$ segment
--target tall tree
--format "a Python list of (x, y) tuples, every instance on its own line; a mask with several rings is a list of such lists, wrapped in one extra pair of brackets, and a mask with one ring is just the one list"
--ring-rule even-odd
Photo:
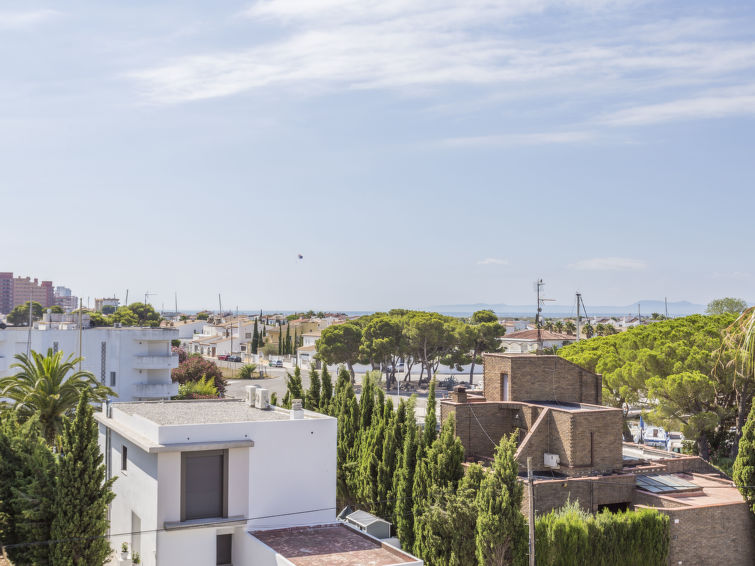
[(490, 471), (482, 481), (477, 498), (478, 515), (476, 525), (476, 553), (479, 566), (506, 566), (518, 563), (527, 552), (527, 526), (521, 508), (523, 487), (518, 480), (518, 464), (515, 458), (517, 443), (513, 434), (502, 438), (495, 451), (494, 458)]
[(326, 365), (323, 365), (321, 376), (321, 390), (319, 411), (323, 413), (330, 413), (333, 393), (332, 381)]
[(497, 314), (490, 310), (482, 310), (473, 313), (471, 321), (472, 325), (467, 327), (471, 332), (471, 337), (472, 357), (469, 378), (469, 383), (472, 384), (474, 370), (476, 363), (482, 363), (481, 354), (484, 352), (500, 352), (502, 349), (500, 339), (505, 333), (505, 327), (498, 322)]
[(330, 326), (322, 330), (321, 337), (317, 340), (316, 345), (318, 354), (325, 364), (345, 363), (348, 368), (352, 383), (356, 380), (353, 366), (358, 360), (360, 355), (359, 350), (361, 345), (362, 331), (359, 325), (352, 323), (344, 323)]
[(734, 464), (732, 477), (750, 507), (751, 511), (755, 514), (755, 404), (753, 404), (743, 430), (743, 434), (739, 442), (738, 453)]
[[(28, 326), (29, 322), (29, 308), (30, 302), (28, 301), (13, 308), (6, 318), (8, 323), (17, 326)], [(39, 302), (31, 301), (32, 315), (32, 321), (40, 320), (43, 314), (43, 307)]]
[(294, 399), (298, 399), (304, 401), (304, 392), (301, 374), (301, 370), (299, 366), (295, 366), (293, 375), (287, 373), (287, 391), (283, 400), (283, 407), (290, 409)]
[(312, 368), (310, 371), (310, 387), (306, 395), (306, 408), (313, 411), (319, 411), (321, 402), (321, 387), (320, 376), (316, 369)]
[(413, 407), (411, 403), (407, 409), (406, 426), (400, 466), (398, 467), (394, 481), (395, 505), (395, 521), (398, 537), (404, 548), (412, 548), (414, 539), (414, 525), (412, 508), (414, 479), (418, 443), (417, 438), (417, 427), (414, 416)]
[(726, 297), (724, 298), (716, 299), (708, 303), (706, 310), (706, 314), (714, 315), (723, 314), (740, 314), (748, 308), (747, 302), (742, 299), (730, 297)]
[(81, 359), (70, 356), (63, 361), (63, 351), (54, 352), (49, 348), (46, 357), (32, 349), (30, 356), (19, 354), (15, 355), (16, 362), (9, 367), (20, 370), (14, 375), (0, 379), (0, 398), (6, 398), (22, 420), (34, 416), (38, 418), (44, 438), (52, 445), (57, 434), (61, 431), (64, 416), (72, 414), (84, 392), (89, 392), (92, 400), (102, 402), (110, 395), (115, 395), (113, 391), (98, 382), (90, 372), (79, 371), (75, 368)]
[(429, 382), (442, 358), (452, 352), (457, 343), (458, 334), (457, 329), (460, 323), (457, 319), (441, 315), (437, 313), (414, 312), (407, 315), (405, 332), (407, 339), (407, 348), (422, 365), (423, 369), (427, 374), (426, 378)]
[(433, 443), (437, 435), (436, 397), (436, 380), (433, 378), (430, 382), (428, 393), (427, 402), (426, 415), (423, 433), (423, 444), (428, 447)]
[(260, 342), (260, 338), (258, 326), (258, 321), (255, 317), (251, 346), (252, 354), (257, 354), (259, 348)]
[(68, 566), (102, 566), (110, 559), (111, 549), (107, 536), (108, 526), (108, 506), (114, 497), (111, 488), (116, 478), (106, 479), (102, 453), (99, 448), (97, 428), (87, 394), (80, 397), (75, 418), (65, 423), (61, 441), (60, 457), (55, 485), (55, 515), (51, 529), (51, 538), (56, 541), (51, 550), (53, 564)]
[(403, 331), (401, 321), (398, 317), (387, 315), (380, 315), (371, 319), (368, 324), (364, 327), (360, 349), (361, 355), (372, 363), (377, 364), (384, 370), (389, 369), (387, 374), (386, 387), (390, 388), (395, 380), (396, 366), (399, 359), (404, 353), (405, 348)]

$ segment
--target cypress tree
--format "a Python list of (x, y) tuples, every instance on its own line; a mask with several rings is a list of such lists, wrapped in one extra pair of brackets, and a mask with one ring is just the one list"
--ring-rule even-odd
[(260, 337), (258, 327), (258, 323), (257, 319), (255, 319), (252, 339), (251, 348), (253, 354), (257, 354), (259, 349), (260, 341)]
[(111, 487), (116, 478), (105, 481), (105, 468), (98, 444), (97, 429), (88, 400), (88, 393), (81, 396), (74, 419), (65, 423), (63, 433), (60, 438), (60, 455), (57, 476), (55, 480), (55, 514), (51, 529), (51, 539), (58, 541), (51, 549), (52, 563), (58, 566), (102, 566), (108, 561), (111, 551), (110, 544), (106, 536), (108, 528), (107, 509), (114, 496)]
[(286, 353), (283, 351), (282, 332), (280, 327), (279, 325), (278, 334), (278, 355), (283, 355)]
[(476, 526), (476, 555), (480, 566), (500, 566), (517, 564), (526, 557), (528, 545), (527, 526), (521, 508), (523, 487), (518, 480), (518, 464), (515, 458), (517, 444), (513, 434), (502, 438), (495, 452), (491, 470), (482, 481), (477, 497), (478, 516)]
[(424, 554), (423, 549), (418, 544), (418, 536), (421, 525), (417, 520), (425, 510), (428, 503), (429, 494), (432, 487), (430, 480), (430, 476), (426, 454), (427, 449), (422, 442), (420, 442), (416, 454), (416, 461), (412, 494), (412, 504), (411, 508), (412, 516), (412, 549), (415, 554)]
[(375, 420), (369, 429), (361, 431), (361, 438), (359, 460), (358, 487), (358, 494), (361, 501), (372, 513), (376, 512), (380, 503), (378, 477), (380, 464), (382, 460), (382, 455), (385, 433), (385, 424), (380, 420)]
[(306, 400), (307, 409), (315, 411), (320, 411), (321, 395), (321, 384), (318, 372), (313, 367), (310, 371), (310, 387), (307, 393)]
[(298, 342), (297, 333), (296, 329), (295, 329), (293, 341), (293, 355), (297, 355), (298, 349)]
[(333, 392), (333, 390), (331, 378), (326, 365), (324, 363), (321, 374), (321, 384), (320, 407), (320, 412), (330, 414), (331, 412), (331, 407)]
[[(27, 430), (28, 434), (24, 436), (19, 444), (21, 460), (21, 466), (13, 492), (13, 498), (16, 515), (14, 519), (19, 539), (24, 542), (39, 542), (51, 540), (51, 528), (54, 518), (56, 462), (51, 450), (36, 430)], [(17, 564), (45, 565), (50, 563), (52, 546), (45, 544), (37, 544), (10, 549), (10, 558)]]
[(732, 478), (750, 507), (751, 511), (755, 514), (755, 478), (755, 402), (754, 402), (749, 413), (747, 420), (742, 430), (742, 436), (739, 443), (738, 453), (733, 466), (733, 471)]
[(291, 354), (291, 344), (290, 325), (287, 324), (287, 329), (284, 346), (284, 352), (287, 356)]
[(364, 377), (362, 384), (362, 389), (359, 403), (360, 405), (361, 425), (360, 430), (368, 430), (372, 422), (373, 414), (373, 410), (375, 402), (375, 386), (374, 381), (370, 372), (367, 372)]
[(290, 409), (292, 405), (292, 402), (295, 398), (304, 401), (304, 393), (301, 375), (301, 371), (298, 365), (296, 366), (293, 375), (287, 373), (287, 391), (283, 401), (283, 407)]
[(401, 460), (401, 465), (396, 474), (395, 487), (395, 521), (398, 536), (403, 548), (409, 549), (413, 548), (414, 539), (413, 526), (412, 499), (418, 442), (417, 441), (417, 427), (414, 419), (413, 408), (409, 407), (407, 411), (407, 418)]
[(436, 379), (433, 377), (430, 382), (427, 401), (427, 407), (423, 435), (423, 442), (426, 447), (430, 447), (437, 435), (436, 402)]
[(4, 410), (0, 415), (0, 541), (7, 545), (19, 542), (16, 526), (16, 522), (13, 518), (16, 514), (13, 489), (16, 484), (17, 473), (21, 468), (21, 461), (20, 452), (17, 448), (18, 441), (21, 437), (19, 433), (19, 425), (14, 412)]
[(378, 468), (377, 485), (377, 514), (382, 517), (392, 517), (394, 512), (395, 504), (392, 493), (393, 483), (393, 479), (396, 468), (398, 446), (396, 442), (396, 432), (400, 425), (397, 425), (397, 419), (395, 415), (391, 415), (389, 418), (385, 419), (385, 432), (384, 436), (381, 461)]
[(429, 484), (433, 488), (449, 488), (454, 491), (464, 474), (463, 466), (464, 456), (463, 442), (455, 435), (453, 419), (446, 419), (441, 429), (441, 433), (428, 450), (426, 455)]

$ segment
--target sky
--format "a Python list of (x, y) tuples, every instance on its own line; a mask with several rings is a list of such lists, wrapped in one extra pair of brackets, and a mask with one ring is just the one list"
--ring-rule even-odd
[(218, 293), (229, 308), (366, 310), (471, 303), (533, 304), (533, 280), (544, 278), (547, 295), (566, 305), (579, 289), (587, 305), (622, 305), (649, 298), (702, 303), (723, 295), (755, 300), (751, 215), (755, 205), (755, 4), (743, 1), (643, 0), (282, 0), (206, 2), (24, 2), (0, 2), (0, 270), (52, 281), (93, 302), (97, 296), (141, 298), (149, 291), (153, 305), (171, 307), (176, 293), (180, 309), (216, 308)]

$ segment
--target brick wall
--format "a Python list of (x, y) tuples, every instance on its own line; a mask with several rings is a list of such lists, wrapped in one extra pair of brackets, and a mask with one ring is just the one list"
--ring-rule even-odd
[(521, 415), (518, 419), (514, 417), (520, 413), (520, 408), (514, 404), (510, 405), (502, 403), (474, 402), (458, 404), (444, 400), (441, 403), (441, 420), (448, 418), (455, 418), (456, 435), (460, 438), (465, 449), (465, 456), (477, 459), (492, 458), (495, 446), (499, 443), (502, 436), (518, 430), (520, 426), (519, 422), (523, 420)]
[[(539, 480), (534, 482), (535, 504), (535, 513), (539, 515), (561, 507), (568, 501), (577, 502), (581, 508), (588, 512), (597, 512), (602, 505), (621, 504), (621, 503), (632, 504), (635, 488), (635, 477), (628, 475), (616, 475), (609, 477), (567, 478), (555, 480)], [(526, 485), (521, 509), (523, 513), (527, 514), (530, 507)]]
[(509, 376), (510, 401), (554, 401), (574, 403), (585, 403), (601, 405), (602, 401), (602, 377), (587, 371), (558, 356), (497, 354), (483, 354), (484, 366), (484, 381), (483, 385), (485, 398), (489, 401), (504, 400), (504, 374)]
[(663, 508), (657, 511), (667, 514), (670, 519), (670, 548), (669, 565), (720, 566), (752, 566), (755, 562), (755, 529), (753, 525), (753, 517), (746, 504), (742, 503), (722, 504), (703, 507)]

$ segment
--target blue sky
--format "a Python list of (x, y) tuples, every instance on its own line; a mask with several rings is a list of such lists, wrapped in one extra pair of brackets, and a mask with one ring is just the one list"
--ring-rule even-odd
[(258, 2), (0, 2), (0, 208), (2, 215), (0, 269), (52, 280), (85, 297), (156, 292), (153, 303), (171, 305), (175, 290), (184, 308), (214, 307), (220, 291), (225, 305), (252, 308), (372, 309), (480, 302), (531, 304), (533, 280), (544, 277), (549, 295), (566, 304), (581, 289), (587, 305), (618, 305), (655, 297), (703, 303), (725, 294), (755, 300), (751, 216), (755, 203), (755, 6), (746, 2), (606, 0), (398, 1), (277, 0)]

